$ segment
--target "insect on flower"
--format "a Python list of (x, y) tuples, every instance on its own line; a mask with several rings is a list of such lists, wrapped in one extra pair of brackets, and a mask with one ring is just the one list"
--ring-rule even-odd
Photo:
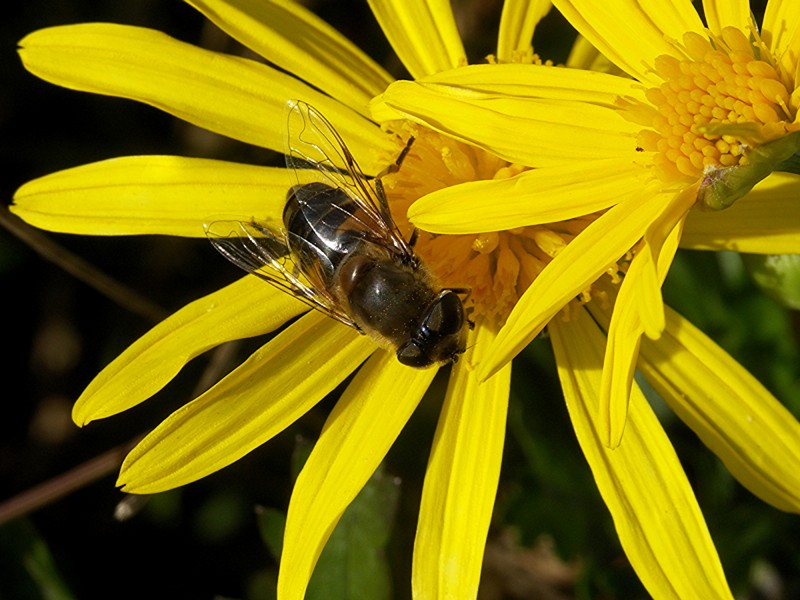
[[(380, 178), (399, 169), (413, 142), (411, 137), (395, 162), (371, 179), (365, 176), (339, 134), (321, 114), (304, 102), (292, 100), (289, 104), (286, 134), (286, 162), (295, 182), (288, 192), (283, 214), (283, 228), (278, 231), (256, 221), (215, 221), (206, 226), (206, 233), (213, 246), (231, 262), (345, 324), (369, 335), (380, 345), (395, 350), (397, 358), (404, 366), (423, 367), (455, 361), (465, 351), (467, 318), (460, 295), (468, 290), (439, 287), (432, 274), (413, 251), (416, 232), (406, 241), (392, 218)], [(308, 183), (311, 169), (317, 181)]]

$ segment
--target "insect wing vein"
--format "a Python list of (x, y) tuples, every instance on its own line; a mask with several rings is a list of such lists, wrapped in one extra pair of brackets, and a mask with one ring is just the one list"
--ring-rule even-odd
[[(285, 237), (256, 222), (247, 223), (239, 221), (216, 221), (205, 227), (207, 236), (212, 245), (227, 259), (235, 265), (292, 295), (314, 308), (349, 326), (359, 329), (350, 317), (337, 308), (335, 301), (321, 285), (314, 281), (314, 274), (299, 273), (291, 259), (289, 248), (285, 241)], [(309, 282), (304, 281), (300, 276), (308, 276)]]
[(345, 192), (360, 208), (365, 216), (351, 215), (360, 225), (404, 259), (411, 255), (412, 251), (388, 213), (388, 207), (384, 210), (370, 179), (363, 172), (342, 138), (329, 121), (312, 107), (301, 101), (293, 101), (290, 106), (286, 132), (286, 162), (297, 186), (298, 199), (302, 201), (304, 184), (322, 179), (328, 184)]

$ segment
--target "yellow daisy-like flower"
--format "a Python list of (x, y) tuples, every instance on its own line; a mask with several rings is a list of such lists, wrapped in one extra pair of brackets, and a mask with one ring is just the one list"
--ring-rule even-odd
[[(482, 236), (487, 232), (537, 227), (555, 241), (546, 264), (514, 308), (478, 373), (485, 380), (547, 326), (565, 328), (566, 319), (552, 319), (577, 297), (608, 337), (599, 396), (603, 443), (612, 448), (620, 444), (642, 334), (662, 345), (677, 320), (662, 304), (660, 288), (677, 247), (777, 254), (800, 252), (800, 210), (796, 201), (799, 180), (795, 174), (773, 173), (800, 148), (797, 119), (800, 12), (779, 1), (769, 2), (761, 33), (752, 22), (747, 2), (704, 2), (709, 28), (705, 28), (690, 3), (656, 2), (645, 5), (622, 0), (609, 4), (558, 1), (554, 3), (586, 38), (630, 77), (525, 64), (477, 65), (392, 84), (373, 104), (373, 115), (408, 119), (488, 150), (505, 159), (532, 168), (506, 180), (472, 182), (439, 190), (417, 201), (408, 212), (412, 224), (437, 234)], [(794, 504), (763, 488), (756, 492), (787, 510)], [(572, 67), (592, 61), (581, 44), (570, 60)], [(615, 298), (612, 320), (602, 305)]]
[[(800, 253), (799, 177), (773, 171), (800, 148), (797, 119), (800, 55), (800, 13), (793, 3), (770, 1), (760, 33), (752, 22), (748, 2), (704, 2), (707, 29), (690, 3), (617, 1), (610, 3), (555, 1), (556, 5), (586, 39), (628, 76), (519, 64), (477, 65), (392, 84), (373, 104), (373, 115), (405, 119), (436, 129), (532, 169), (506, 180), (473, 182), (441, 189), (413, 204), (408, 217), (418, 227), (438, 234), (483, 236), (488, 232), (534, 228), (562, 240), (516, 305), (477, 370), (482, 380), (495, 372), (546, 327), (550, 332), (567, 401), (581, 444), (612, 514), (629, 557), (652, 594), (666, 584), (645, 555), (659, 553), (655, 523), (646, 518), (613, 463), (634, 446), (654, 459), (661, 445), (653, 431), (643, 432), (641, 393), (631, 377), (637, 367), (675, 411), (723, 461), (733, 475), (751, 491), (782, 510), (798, 512), (799, 427), (793, 416), (728, 356), (662, 303), (660, 288), (678, 246), (771, 254)], [(641, 455), (631, 460), (636, 472), (627, 473), (647, 488)], [(713, 597), (690, 587), (674, 589), (676, 597)], [(578, 48), (569, 64), (589, 64), (591, 55)], [(630, 525), (642, 518), (640, 531)]]
[[(416, 598), (474, 597), (499, 474), (510, 379), (510, 357), (547, 325), (574, 427), (632, 564), (653, 597), (730, 598), (720, 562), (691, 488), (665, 433), (631, 377), (635, 365), (748, 489), (785, 511), (800, 508), (800, 426), (782, 406), (726, 353), (661, 302), (659, 289), (678, 244), (709, 248), (733, 247), (769, 253), (798, 251), (797, 178), (772, 176), (725, 213), (685, 218), (702, 188), (706, 204), (726, 205), (730, 169), (748, 169), (749, 147), (769, 148), (792, 136), (792, 98), (794, 9), (774, 9), (776, 22), (793, 24), (752, 48), (781, 57), (771, 64), (788, 90), (772, 113), (762, 109), (740, 112), (762, 126), (714, 117), (681, 133), (714, 141), (697, 147), (711, 162), (684, 161), (672, 151), (681, 118), (688, 101), (659, 87), (697, 57), (702, 39), (715, 52), (742, 52), (741, 40), (723, 24), (757, 37), (741, 11), (708, 10), (712, 34), (705, 31), (689, 3), (651, 2), (646, 9), (626, 3), (561, 7), (590, 41), (636, 79), (538, 65), (529, 40), (548, 3), (506, 1), (495, 64), (469, 67), (448, 3), (371, 1), (371, 7), (394, 49), (417, 82), (397, 82), (324, 22), (288, 0), (189, 0), (217, 25), (282, 70), (246, 59), (205, 51), (149, 29), (91, 23), (38, 31), (21, 41), (21, 55), (28, 70), (59, 85), (147, 102), (208, 130), (282, 152), (281, 118), (286, 100), (297, 99), (313, 105), (335, 125), (366, 172), (376, 175), (399, 154), (403, 135), (417, 138), (399, 173), (383, 178), (392, 211), (402, 229), (411, 222), (423, 229), (416, 249), (445, 286), (468, 287), (475, 326), (465, 357), (454, 366), (427, 470), (413, 558), (413, 590)], [(129, 454), (119, 479), (126, 492), (151, 493), (194, 481), (235, 461), (291, 424), (357, 368), (296, 483), (288, 513), (279, 580), (279, 598), (301, 598), (319, 554), (339, 517), (379, 464), (428, 387), (436, 370), (412, 371), (350, 329), (314, 311), (298, 319), (207, 392), (170, 416)], [(165, 155), (113, 159), (57, 173), (26, 184), (16, 193), (14, 211), (30, 223), (49, 230), (98, 235), (160, 234), (202, 237), (204, 223), (218, 214), (279, 224), (288, 181), (285, 170)], [(188, 360), (225, 341), (271, 332), (306, 309), (305, 305), (249, 276), (181, 309), (144, 336), (99, 374), (75, 405), (74, 419), (81, 424), (125, 410), (158, 392)]]

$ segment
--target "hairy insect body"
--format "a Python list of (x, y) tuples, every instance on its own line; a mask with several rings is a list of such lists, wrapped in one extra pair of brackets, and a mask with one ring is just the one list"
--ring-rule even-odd
[[(456, 361), (465, 350), (468, 324), (460, 295), (468, 290), (441, 287), (413, 251), (415, 234), (407, 242), (392, 218), (380, 178), (387, 172), (397, 171), (413, 140), (409, 141), (395, 163), (373, 178), (365, 176), (339, 134), (325, 118), (304, 102), (296, 101), (289, 104), (287, 131), (286, 163), (296, 182), (289, 190), (283, 214), (283, 228), (278, 230), (257, 221), (214, 221), (205, 226), (212, 245), (231, 262), (337, 320), (370, 336), (385, 347), (393, 349), (399, 362), (408, 366), (424, 367)], [(308, 182), (309, 175), (320, 177), (325, 181)]]
[(300, 187), (302, 201), (294, 188), (289, 192), (283, 216), (290, 249), (303, 272), (317, 271), (321, 282), (360, 330), (397, 352), (402, 363), (414, 366), (422, 366), (452, 360), (463, 350), (465, 318), (461, 301), (455, 293), (449, 290), (436, 291), (431, 275), (413, 253), (400, 258), (364, 225), (370, 219), (345, 192), (322, 183), (312, 183)]

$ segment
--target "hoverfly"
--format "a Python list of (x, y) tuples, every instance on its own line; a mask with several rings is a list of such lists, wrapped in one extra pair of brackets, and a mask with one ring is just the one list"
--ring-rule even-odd
[[(333, 318), (370, 336), (381, 345), (393, 349), (400, 363), (414, 367), (423, 367), (455, 361), (465, 350), (467, 320), (460, 295), (467, 290), (437, 287), (434, 277), (414, 252), (415, 233), (406, 241), (392, 218), (380, 178), (399, 168), (413, 141), (412, 137), (394, 164), (372, 179), (365, 176), (339, 134), (321, 114), (304, 102), (293, 101), (288, 104), (286, 136), (286, 162), (295, 182), (288, 192), (283, 214), (283, 228), (278, 231), (256, 221), (218, 221), (206, 226), (207, 235), (214, 247), (232, 263), (278, 287)], [(313, 169), (316, 181), (308, 183), (309, 169)]]

